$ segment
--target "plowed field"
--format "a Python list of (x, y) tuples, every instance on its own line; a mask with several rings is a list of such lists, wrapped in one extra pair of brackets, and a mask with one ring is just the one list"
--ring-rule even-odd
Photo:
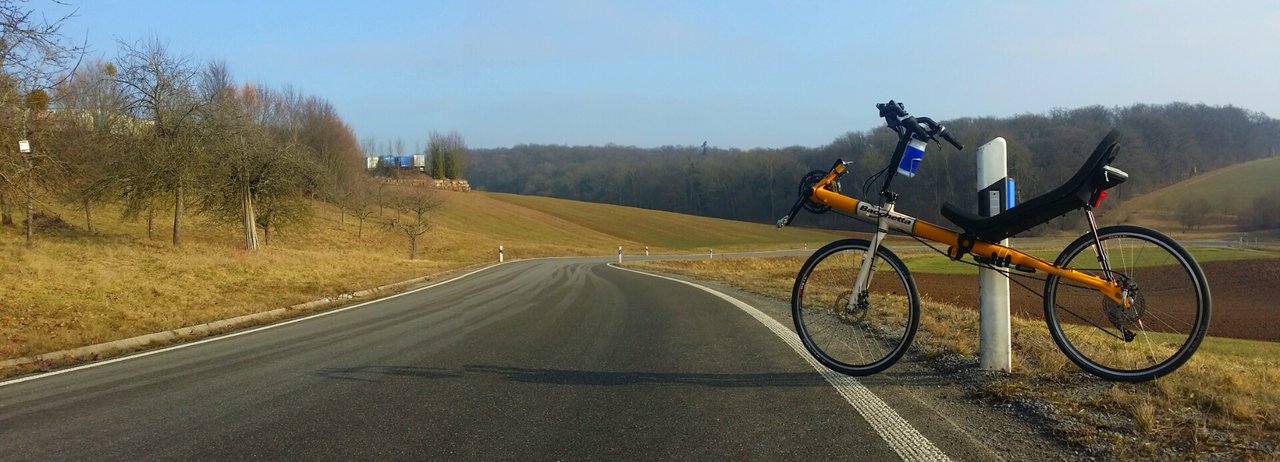
[[(1246, 339), (1280, 341), (1280, 259), (1208, 262), (1201, 264), (1208, 280), (1213, 302), (1213, 311), (1208, 335)], [(922, 297), (959, 306), (978, 308), (977, 278), (971, 275), (913, 274)], [(1010, 284), (1011, 312), (1017, 316), (1038, 319), (1043, 318), (1043, 303), (1038, 294), (1045, 287), (1042, 281), (1023, 278), (1015, 278), (1035, 290), (1034, 294), (1016, 284)]]

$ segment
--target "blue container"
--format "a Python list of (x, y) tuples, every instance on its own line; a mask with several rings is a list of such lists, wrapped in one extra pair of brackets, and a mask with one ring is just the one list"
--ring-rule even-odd
[(402, 168), (411, 168), (413, 165), (413, 156), (397, 156), (398, 166)]
[(922, 161), (928, 143), (913, 139), (907, 144), (903, 157), (897, 170), (898, 174), (903, 175), (910, 178), (915, 176)]
[(383, 166), (394, 167), (396, 163), (394, 156), (386, 155), (380, 157), (380, 162)]

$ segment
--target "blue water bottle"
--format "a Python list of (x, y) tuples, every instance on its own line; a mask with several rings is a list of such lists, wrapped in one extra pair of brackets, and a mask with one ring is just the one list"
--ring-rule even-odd
[(903, 175), (910, 178), (915, 176), (917, 172), (927, 146), (926, 142), (912, 138), (909, 142), (897, 170), (898, 174)]

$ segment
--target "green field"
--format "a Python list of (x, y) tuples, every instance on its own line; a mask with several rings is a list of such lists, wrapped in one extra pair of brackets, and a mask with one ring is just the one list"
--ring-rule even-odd
[(695, 216), (630, 207), (572, 201), (536, 196), (496, 194), (488, 194), (494, 200), (520, 206), (625, 242), (672, 249), (700, 249), (709, 247), (731, 249), (777, 246), (789, 246), (799, 243), (821, 245), (840, 237), (832, 232), (789, 227), (779, 230), (775, 226)]
[(1241, 163), (1204, 173), (1125, 201), (1112, 209), (1105, 209), (1101, 220), (1105, 223), (1116, 223), (1135, 220), (1139, 215), (1152, 212), (1172, 212), (1178, 210), (1180, 205), (1194, 198), (1202, 198), (1212, 205), (1209, 213), (1234, 215), (1251, 206), (1254, 199), (1280, 187), (1276, 180), (1280, 175), (1280, 156)]

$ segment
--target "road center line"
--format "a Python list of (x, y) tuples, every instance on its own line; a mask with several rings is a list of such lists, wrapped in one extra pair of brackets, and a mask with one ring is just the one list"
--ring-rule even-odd
[(750, 315), (763, 324), (801, 356), (841, 394), (864, 418), (902, 459), (908, 461), (949, 461), (949, 458), (888, 405), (853, 377), (834, 372), (817, 362), (804, 348), (796, 334), (776, 320), (750, 305), (724, 293), (696, 283), (656, 274), (621, 267), (611, 263), (610, 267), (685, 284), (700, 289), (724, 300)]

